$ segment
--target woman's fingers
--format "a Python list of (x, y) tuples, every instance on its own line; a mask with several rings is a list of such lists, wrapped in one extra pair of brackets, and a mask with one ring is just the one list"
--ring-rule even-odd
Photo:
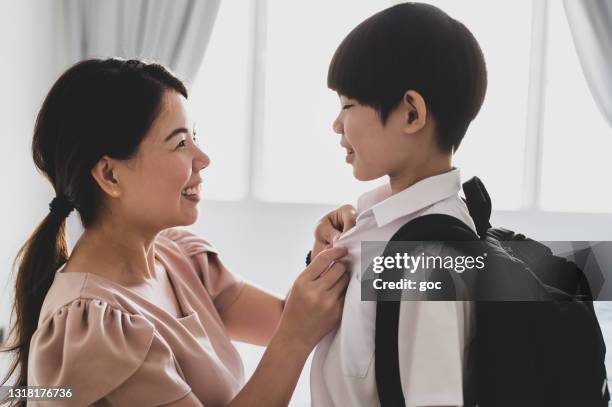
[(346, 248), (342, 246), (337, 246), (321, 251), (314, 259), (311, 263), (306, 269), (306, 273), (309, 277), (310, 280), (315, 280), (320, 277), (323, 272), (328, 269), (331, 264), (335, 261), (345, 256), (349, 252)]
[(337, 261), (332, 264), (330, 268), (323, 273), (317, 281), (317, 283), (322, 285), (324, 289), (330, 289), (342, 276), (346, 274), (346, 267), (344, 263), (340, 261)]
[(345, 232), (355, 226), (357, 214), (356, 210), (353, 206), (349, 205), (344, 205), (338, 209), (341, 222), (342, 231)]
[(347, 254), (347, 249), (343, 247), (336, 247), (322, 251), (305, 270), (300, 274), (294, 283), (290, 294), (286, 301), (285, 306), (277, 332), (281, 332), (296, 341), (312, 348), (320, 341), (323, 336), (336, 326), (341, 317), (343, 302), (342, 293), (348, 282), (348, 277), (343, 277), (345, 268), (340, 259)]
[(350, 281), (350, 274), (346, 272), (340, 276), (340, 277), (328, 291), (329, 295), (339, 299), (345, 295), (347, 287)]
[(330, 245), (340, 236), (342, 229), (335, 226), (331, 217), (331, 213), (322, 218), (319, 222), (315, 230), (315, 245), (318, 245), (320, 247), (325, 247)]
[(315, 242), (313, 250), (313, 255), (317, 255), (322, 250), (332, 245), (337, 240), (341, 233), (347, 231), (355, 225), (357, 213), (354, 207), (350, 205), (344, 205), (325, 215), (319, 222), (315, 230)]

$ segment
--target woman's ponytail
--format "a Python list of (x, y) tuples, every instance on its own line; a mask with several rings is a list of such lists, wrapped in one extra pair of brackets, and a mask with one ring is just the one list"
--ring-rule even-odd
[(27, 386), (27, 369), (30, 340), (38, 325), (38, 318), (46, 295), (53, 281), (56, 270), (67, 261), (68, 255), (66, 232), (66, 217), (57, 211), (51, 211), (39, 225), (25, 244), (20, 248), (13, 267), (18, 271), (15, 280), (14, 300), (12, 312), (14, 319), (9, 335), (9, 345), (2, 350), (6, 352), (14, 352), (14, 357), (7, 373), (2, 380), (3, 385), (17, 372), (16, 381), (9, 384), (17, 386)]

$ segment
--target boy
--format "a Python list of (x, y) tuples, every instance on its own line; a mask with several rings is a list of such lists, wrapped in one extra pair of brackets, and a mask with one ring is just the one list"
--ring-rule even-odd
[[(360, 258), (362, 241), (387, 241), (407, 222), (427, 214), (445, 214), (455, 217), (475, 231), (475, 227), (465, 204), (458, 195), (461, 185), (459, 170), (452, 166), (452, 156), (459, 146), (471, 121), (475, 118), (483, 102), (487, 84), (485, 61), (477, 41), (465, 26), (432, 5), (406, 2), (381, 11), (358, 25), (340, 44), (329, 66), (328, 86), (340, 95), (341, 110), (333, 125), (334, 131), (341, 135), (340, 145), (347, 150), (346, 161), (353, 166), (353, 176), (362, 181), (388, 176), (389, 183), (361, 196), (358, 201), (356, 226), (341, 236), (337, 243), (348, 247), (351, 278), (346, 294), (342, 321), (339, 327), (320, 342), (314, 356), (311, 369), (312, 406), (375, 406), (381, 404), (380, 387), (375, 372), (375, 341), (377, 321), (377, 303), (361, 301)], [(471, 314), (469, 302), (435, 302), (401, 301), (398, 334), (398, 358), (401, 386), (406, 406), (463, 406), (463, 395), (465, 348), (469, 342)]]

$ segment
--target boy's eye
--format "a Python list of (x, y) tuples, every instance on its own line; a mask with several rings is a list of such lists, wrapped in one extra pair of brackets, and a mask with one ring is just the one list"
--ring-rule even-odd
[(342, 105), (342, 110), (346, 110), (353, 106), (353, 104), (346, 104)]

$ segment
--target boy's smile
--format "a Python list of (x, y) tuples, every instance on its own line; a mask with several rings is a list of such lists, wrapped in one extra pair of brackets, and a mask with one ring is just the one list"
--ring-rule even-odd
[(350, 146), (343, 144), (342, 140), (341, 142), (341, 146), (347, 150), (346, 153), (345, 161), (350, 164), (353, 162), (354, 154), (354, 150)]

